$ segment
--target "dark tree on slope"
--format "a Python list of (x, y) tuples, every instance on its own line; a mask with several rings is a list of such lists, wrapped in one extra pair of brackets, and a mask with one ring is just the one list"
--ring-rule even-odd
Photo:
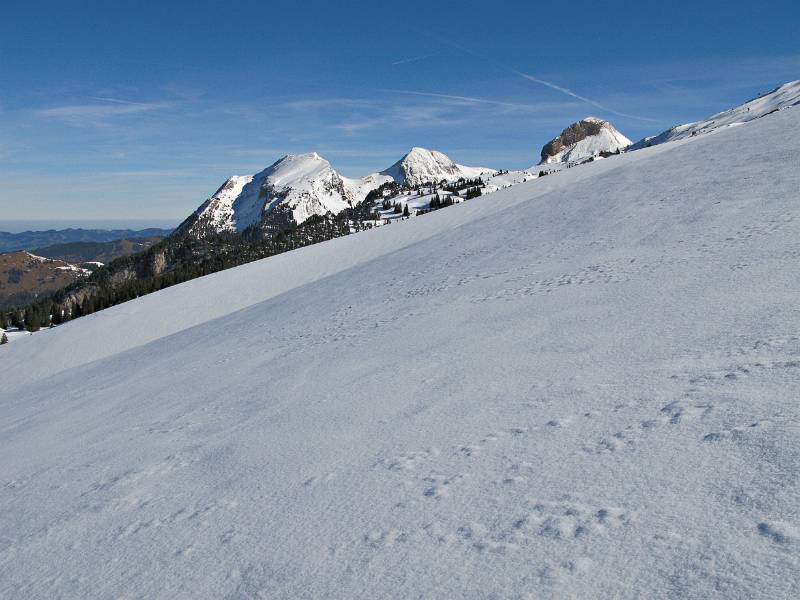
[(6, 334), (4, 331), (0, 337), (0, 345), (6, 344), (8, 343), (8, 339)]

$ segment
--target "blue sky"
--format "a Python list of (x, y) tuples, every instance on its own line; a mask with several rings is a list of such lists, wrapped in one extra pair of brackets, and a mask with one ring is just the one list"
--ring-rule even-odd
[(287, 153), (319, 151), (344, 175), (355, 176), (388, 167), (413, 145), (440, 149), (462, 164), (514, 169), (535, 164), (541, 146), (569, 123), (588, 114), (607, 118), (633, 140), (738, 104), (785, 81), (800, 78), (800, 10), (795, 2), (615, 2), (611, 3), (429, 2), (159, 2), (14, 2), (4, 6), (0, 28), (0, 219), (34, 220), (162, 219), (176, 222), (188, 214), (232, 174), (255, 173)]

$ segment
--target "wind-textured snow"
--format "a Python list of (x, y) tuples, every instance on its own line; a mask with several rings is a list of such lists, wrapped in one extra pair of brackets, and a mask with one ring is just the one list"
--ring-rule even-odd
[(744, 104), (713, 115), (704, 120), (676, 126), (657, 135), (645, 138), (632, 146), (633, 150), (710, 132), (723, 127), (734, 126), (754, 120), (789, 107), (800, 105), (800, 79), (782, 85), (768, 93), (758, 97)]
[(569, 169), (420, 217), (295, 251), (192, 281), (80, 319), (0, 349), (5, 375), (0, 400), (0, 598), (794, 598), (800, 586), (800, 316), (797, 265), (800, 254), (800, 109), (789, 109), (745, 125)]

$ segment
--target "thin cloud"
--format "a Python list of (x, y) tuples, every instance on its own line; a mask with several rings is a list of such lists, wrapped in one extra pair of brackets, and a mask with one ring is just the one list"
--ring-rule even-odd
[(276, 105), (277, 108), (283, 108), (295, 110), (302, 110), (332, 108), (352, 108), (357, 109), (373, 107), (377, 105), (376, 101), (367, 99), (336, 97), (324, 98), (289, 101)]
[(165, 108), (170, 105), (162, 102), (154, 103), (135, 103), (123, 101), (112, 102), (107, 100), (107, 104), (73, 104), (32, 110), (33, 114), (40, 117), (57, 119), (71, 123), (101, 123), (111, 118), (128, 115), (147, 113)]
[(477, 104), (503, 107), (513, 109), (534, 112), (538, 112), (552, 109), (554, 106), (541, 104), (537, 105), (521, 103), (516, 103), (477, 97), (417, 91), (413, 90), (385, 90), (391, 92), (419, 96), (437, 98), (470, 104)]
[(101, 101), (120, 104), (138, 106), (142, 104), (140, 103), (121, 99), (106, 97), (99, 97), (89, 96), (89, 100), (90, 99)]
[(401, 59), (391, 63), (392, 66), (396, 66), (411, 63), (420, 61), (440, 54), (440, 52), (436, 52), (423, 55)]

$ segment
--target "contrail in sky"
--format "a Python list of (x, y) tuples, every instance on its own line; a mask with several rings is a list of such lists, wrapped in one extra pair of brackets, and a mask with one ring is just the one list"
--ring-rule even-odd
[(528, 104), (508, 102), (478, 97), (418, 91), (414, 90), (407, 90), (389, 89), (384, 91), (413, 95), (453, 100), (473, 104), (485, 104), (523, 110), (534, 111), (539, 111), (543, 110), (542, 106)]
[(413, 57), (408, 58), (399, 60), (391, 63), (393, 66), (415, 62), (437, 55), (440, 52), (435, 52), (429, 54)]
[(88, 98), (92, 99), (107, 102), (120, 104), (133, 105), (141, 105), (141, 103), (129, 101), (121, 99), (112, 98), (106, 97), (97, 97), (91, 96)]
[[(640, 120), (654, 122), (658, 120), (625, 113), (609, 108), (598, 102), (589, 98), (578, 94), (569, 89), (520, 71), (505, 64), (460, 45), (445, 38), (436, 38), (437, 40), (465, 53), (482, 60), (490, 63), (503, 70), (514, 74), (524, 79), (544, 86), (559, 92), (563, 94), (590, 104), (600, 109), (619, 116)], [(429, 37), (433, 37), (426, 33), (418, 30), (418, 32)]]

